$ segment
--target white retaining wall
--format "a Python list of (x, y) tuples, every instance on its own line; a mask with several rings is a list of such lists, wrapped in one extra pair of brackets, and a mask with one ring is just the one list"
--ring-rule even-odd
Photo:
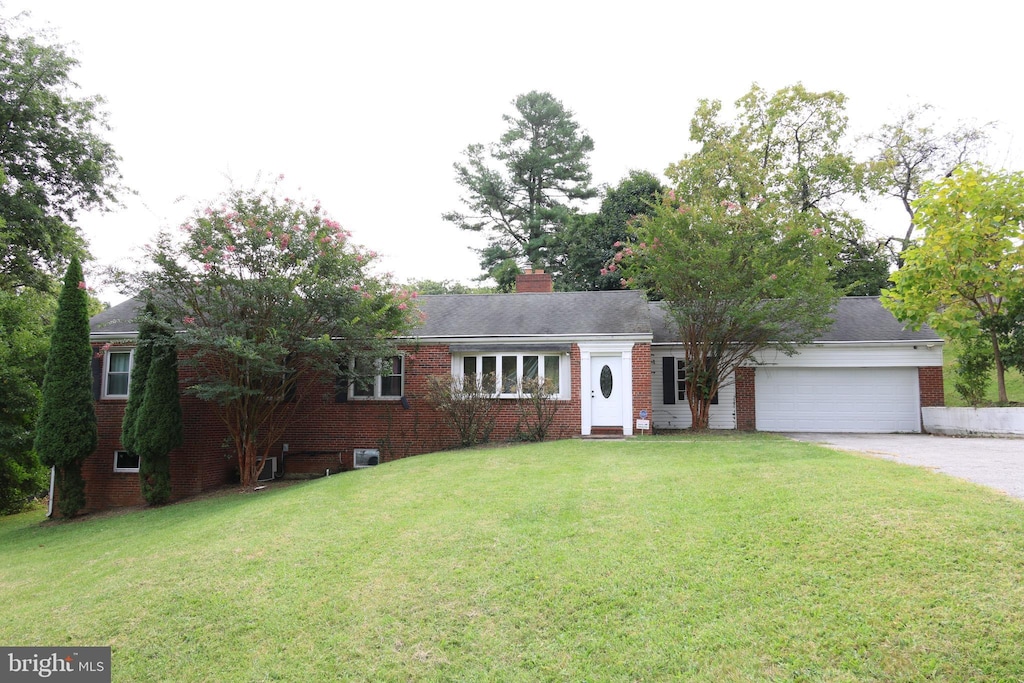
[(923, 428), (925, 432), (936, 434), (956, 435), (1024, 436), (1024, 408), (1014, 407), (970, 408), (966, 407), (923, 407), (922, 412)]

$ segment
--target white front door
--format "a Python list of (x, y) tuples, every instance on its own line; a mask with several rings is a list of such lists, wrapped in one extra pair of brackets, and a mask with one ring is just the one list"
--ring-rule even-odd
[(622, 392), (626, 388), (622, 386), (621, 356), (593, 356), (591, 364), (591, 425), (601, 427), (608, 426), (619, 427), (623, 426)]

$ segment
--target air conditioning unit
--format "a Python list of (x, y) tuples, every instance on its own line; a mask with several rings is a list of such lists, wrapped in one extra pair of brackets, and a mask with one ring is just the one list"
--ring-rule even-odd
[(277, 477), (277, 457), (267, 457), (265, 461), (263, 469), (258, 478), (259, 481), (270, 481)]
[(379, 464), (380, 458), (380, 453), (379, 449), (354, 449), (354, 453), (353, 464), (354, 468), (362, 468), (375, 466)]

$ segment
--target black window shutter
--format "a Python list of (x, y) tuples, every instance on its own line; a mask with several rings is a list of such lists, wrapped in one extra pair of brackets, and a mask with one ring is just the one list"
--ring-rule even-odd
[(92, 391), (94, 400), (98, 401), (101, 397), (104, 354), (99, 352), (99, 355), (94, 354), (91, 361), (92, 381)]
[(663, 404), (670, 405), (676, 403), (676, 382), (675, 357), (662, 357), (662, 364)]

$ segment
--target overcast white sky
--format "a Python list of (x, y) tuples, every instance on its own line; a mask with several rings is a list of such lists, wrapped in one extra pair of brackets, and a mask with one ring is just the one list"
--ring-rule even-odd
[[(215, 198), (230, 182), (249, 187), (258, 177), (282, 174), (307, 197), (314, 197), (365, 246), (383, 253), (382, 266), (403, 281), (414, 278), (469, 281), (480, 273), (473, 247), (483, 241), (442, 221), (441, 213), (461, 207), (452, 167), (468, 143), (496, 141), (516, 94), (545, 89), (561, 99), (597, 143), (591, 161), (595, 183), (614, 185), (632, 168), (658, 173), (693, 149), (688, 140), (688, 122), (699, 98), (738, 99), (755, 81), (770, 91), (799, 81), (812, 90), (836, 89), (848, 95), (851, 129), (866, 133), (911, 102), (934, 103), (948, 120), (999, 121), (1000, 128), (988, 162), (1021, 169), (1024, 140), (1024, 96), (1019, 85), (1021, 8), (1016, 3), (884, 2), (563, 2), (556, 0), (501, 2), (234, 2), (182, 0), (172, 3), (83, 0), (6, 1), (5, 16), (30, 8), (32, 27), (51, 26), (82, 62), (75, 76), (84, 93), (104, 95), (113, 130), (107, 136), (121, 156), (124, 182), (138, 193), (113, 213), (84, 216), (80, 221), (99, 263), (123, 262), (159, 228), (177, 225), (197, 204)], [(894, 211), (873, 214), (878, 234), (900, 233), (906, 218)], [(115, 304), (125, 297), (103, 289), (103, 298)]]

